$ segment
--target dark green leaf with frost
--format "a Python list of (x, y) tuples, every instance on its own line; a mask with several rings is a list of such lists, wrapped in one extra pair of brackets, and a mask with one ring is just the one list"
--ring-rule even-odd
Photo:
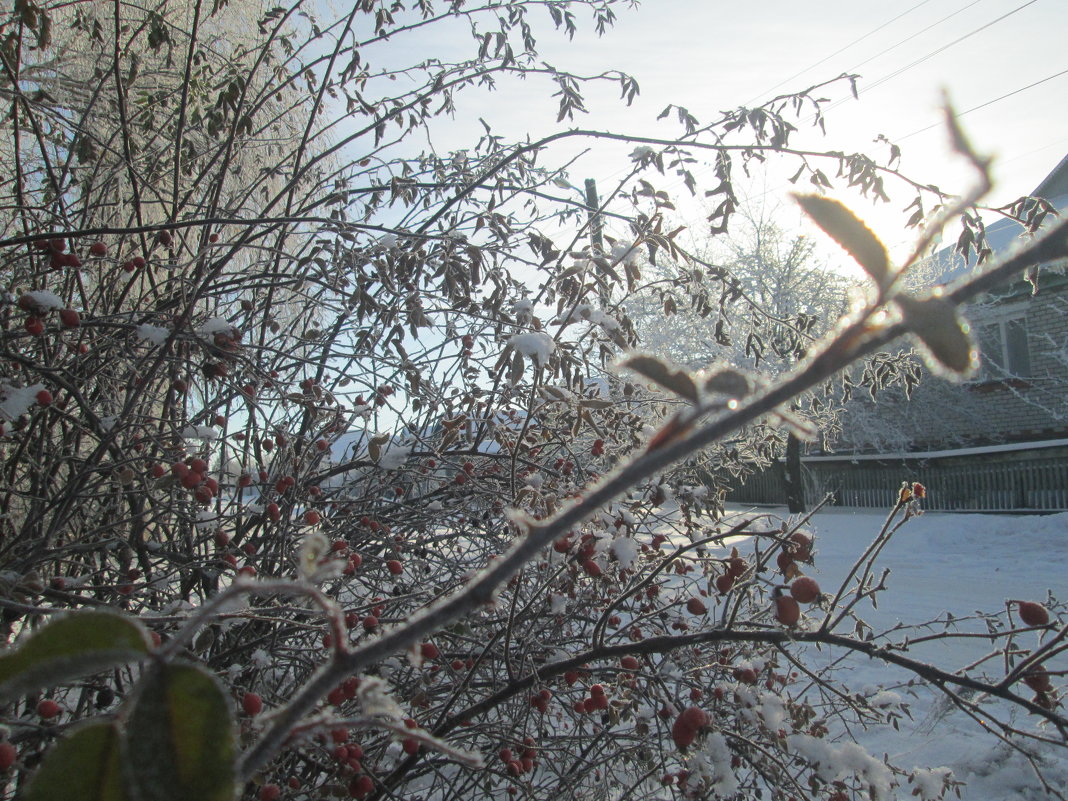
[(68, 737), (61, 740), (47, 753), (32, 780), (24, 801), (128, 801), (131, 797), (124, 782), (119, 731), (114, 723), (94, 722), (79, 728)]
[(215, 677), (200, 667), (189, 664), (156, 664), (144, 675), (127, 726), (126, 761), (136, 796), (143, 801), (232, 801), (235, 794), (234, 758), (235, 748), (231, 706), (223, 689)]
[(0, 657), (0, 700), (11, 699), (23, 693), (72, 680), (118, 665), (143, 658), (151, 649), (151, 642), (144, 627), (134, 619), (103, 609), (70, 613), (50, 622), (30, 636), (27, 641), (15, 650)]

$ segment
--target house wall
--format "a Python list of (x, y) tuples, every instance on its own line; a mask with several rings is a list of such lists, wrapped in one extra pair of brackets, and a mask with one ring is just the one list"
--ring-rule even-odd
[(1011, 375), (990, 366), (968, 381), (956, 385), (925, 372), (910, 401), (899, 388), (881, 391), (874, 402), (867, 396), (857, 396), (847, 407), (842, 419), (842, 435), (828, 450), (832, 453), (859, 453), (900, 452), (1047, 439), (1068, 435), (1068, 282), (1061, 274), (1042, 277), (1038, 294), (1032, 295), (1027, 283), (967, 309), (964, 314), (977, 334), (985, 327), (1010, 319), (1025, 320), (1030, 367), (1026, 375)]
[(1068, 286), (1061, 276), (1036, 295), (1014, 296), (971, 309), (967, 315), (977, 328), (985, 322), (1014, 318), (1025, 320), (1030, 366), (1028, 375), (985, 375), (962, 386), (961, 391), (970, 393), (977, 407), (978, 418), (969, 421), (977, 439), (1012, 441), (1046, 438), (1064, 433), (1068, 428)]

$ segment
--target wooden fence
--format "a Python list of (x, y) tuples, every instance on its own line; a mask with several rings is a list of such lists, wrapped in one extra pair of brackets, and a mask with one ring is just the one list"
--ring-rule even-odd
[[(926, 509), (953, 511), (1068, 511), (1068, 454), (1029, 456), (1014, 454), (1011, 458), (989, 459), (933, 459), (859, 460), (823, 458), (803, 461), (805, 500), (809, 505), (830, 492), (836, 505), (887, 508), (893, 505), (903, 481), (920, 482), (927, 488)], [(751, 477), (742, 484), (735, 483), (727, 498), (728, 502), (785, 505), (786, 495), (781, 469), (774, 468)]]

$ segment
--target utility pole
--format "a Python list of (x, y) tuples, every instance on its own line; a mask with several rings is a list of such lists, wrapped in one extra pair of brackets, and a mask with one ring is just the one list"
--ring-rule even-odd
[(585, 198), (589, 221), (591, 247), (595, 255), (604, 256), (604, 248), (601, 217), (599, 209), (600, 206), (595, 179), (589, 178), (585, 182)]

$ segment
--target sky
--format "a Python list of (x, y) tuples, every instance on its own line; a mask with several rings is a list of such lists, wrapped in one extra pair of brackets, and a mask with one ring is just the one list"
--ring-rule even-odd
[[(749, 7), (713, 0), (648, 0), (632, 9), (619, 8), (617, 24), (599, 39), (581, 10), (576, 13), (581, 32), (572, 42), (546, 28), (536, 30), (542, 57), (559, 68), (587, 75), (620, 68), (636, 77), (642, 93), (630, 109), (620, 102), (618, 85), (587, 95), (589, 113), (558, 125), (549, 87), (535, 80), (505, 84), (492, 94), (473, 94), (461, 103), (456, 120), (434, 132), (438, 148), (468, 142), (479, 115), (491, 120), (497, 133), (512, 137), (544, 134), (571, 126), (663, 135), (680, 130), (672, 120), (654, 120), (669, 102), (683, 106), (704, 123), (722, 110), (749, 105), (847, 73), (859, 73), (859, 100), (852, 100), (847, 83), (827, 88), (827, 135), (806, 130), (794, 140), (798, 146), (887, 154), (872, 142), (881, 134), (902, 146), (901, 170), (909, 176), (955, 193), (970, 188), (971, 171), (950, 152), (941, 117), (942, 89), (948, 93), (969, 136), (980, 153), (993, 155), (996, 188), (987, 201), (998, 205), (1032, 191), (1068, 151), (1068, 57), (1062, 43), (1068, 28), (1068, 4), (1061, 0), (894, 0), (890, 2), (764, 0)], [(595, 178), (603, 196), (626, 172), (629, 148), (599, 145), (570, 168), (571, 181)], [(859, 202), (855, 210), (900, 253), (910, 238), (902, 228), (910, 194), (892, 192), (892, 202), (872, 209)], [(800, 224), (800, 216), (787, 202), (789, 171), (784, 166), (754, 176), (748, 195), (780, 207), (784, 225)], [(680, 206), (680, 218), (700, 228), (700, 208)], [(657, 187), (683, 195), (682, 182), (671, 176)], [(551, 154), (562, 161), (577, 152), (569, 145)], [(435, 48), (452, 49), (436, 32)], [(457, 45), (468, 36), (457, 27)], [(698, 164), (698, 177), (710, 170)]]

